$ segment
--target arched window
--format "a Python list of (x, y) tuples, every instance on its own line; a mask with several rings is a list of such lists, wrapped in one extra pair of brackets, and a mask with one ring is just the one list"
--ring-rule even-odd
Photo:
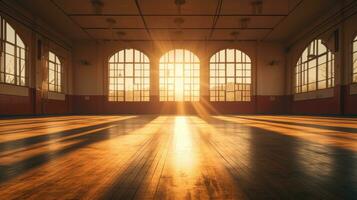
[(211, 57), (210, 62), (210, 101), (251, 101), (251, 76), (252, 72), (251, 67), (251, 61), (248, 55), (236, 49), (225, 49), (218, 52)]
[(50, 51), (49, 53), (48, 62), (48, 90), (54, 92), (62, 92), (62, 86), (63, 82), (62, 81), (63, 71), (61, 63), (59, 59), (54, 53)]
[(126, 49), (118, 52), (111, 56), (109, 60), (109, 101), (149, 101), (150, 85), (150, 66), (148, 57), (143, 53), (137, 50), (133, 49)]
[(26, 58), (27, 54), (26, 50), (26, 46), (14, 29), (0, 16), (0, 26), (1, 24), (0, 33), (0, 37), (1, 47), (0, 51), (1, 55), (0, 70), (0, 82), (3, 83), (18, 85), (23, 86), (27, 85)]
[(322, 43), (322, 39), (312, 41), (302, 54), (297, 63), (295, 72), (296, 78), (296, 93), (301, 93), (306, 92), (333, 87), (334, 85), (334, 56), (328, 48)]
[(353, 62), (353, 69), (352, 71), (353, 75), (352, 80), (355, 84), (357, 81), (357, 35), (354, 39), (353, 44), (353, 56), (352, 54)]
[(159, 77), (160, 97), (160, 101), (199, 101), (200, 79), (200, 63), (198, 57), (190, 51), (182, 49), (175, 49), (166, 53), (160, 58)]

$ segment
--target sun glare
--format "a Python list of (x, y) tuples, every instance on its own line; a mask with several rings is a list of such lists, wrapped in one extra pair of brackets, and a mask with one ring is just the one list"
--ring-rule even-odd
[(161, 57), (160, 62), (159, 83), (160, 81), (160, 101), (199, 101), (200, 77), (200, 63), (198, 57), (191, 52), (187, 50), (181, 49), (175, 49), (168, 52)]

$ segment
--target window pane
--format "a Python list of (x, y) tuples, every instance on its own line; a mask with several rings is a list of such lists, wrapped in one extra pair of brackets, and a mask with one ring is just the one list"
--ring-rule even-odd
[[(220, 57), (219, 61), (215, 60), (218, 66), (219, 67), (212, 67), (213, 63), (211, 63), (210, 72), (210, 99), (212, 101), (250, 101), (251, 67), (250, 58), (245, 54), (239, 50), (231, 49), (227, 49), (219, 52), (211, 57)], [(225, 59), (225, 58), (227, 58), (227, 63)]]
[(150, 84), (149, 80), (150, 72), (149, 60), (146, 55), (141, 52), (137, 50), (131, 49), (126, 49), (118, 52), (113, 55), (114, 59), (111, 59), (109, 65), (109, 77), (114, 77), (109, 79), (109, 83), (110, 87), (108, 92), (110, 97), (107, 99), (110, 101), (149, 101), (149, 94)]
[(62, 87), (62, 66), (60, 62), (60, 59), (54, 53), (50, 51), (48, 55), (48, 68), (49, 72), (48, 77), (49, 91), (58, 92), (62, 92)]
[(296, 66), (296, 70), (295, 74), (296, 78), (295, 85), (297, 88), (296, 93), (311, 91), (318, 89), (323, 89), (327, 87), (333, 87), (334, 85), (333, 79), (334, 75), (334, 57), (332, 53), (328, 50), (321, 40), (315, 40), (310, 43), (301, 56)]
[(5, 64), (6, 68), (5, 70), (7, 74), (8, 73), (14, 75), (15, 75), (15, 60), (14, 56), (6, 54), (5, 58), (6, 62)]
[(19, 36), (10, 24), (8, 24), (5, 20), (0, 17), (0, 30), (2, 38), (0, 38), (2, 45), (1, 44), (2, 49), (0, 67), (0, 82), (2, 82), (24, 86), (26, 85), (26, 68), (25, 70), (26, 64), (26, 49), (25, 45)]
[(160, 101), (198, 101), (199, 93), (199, 69), (198, 58), (191, 52), (187, 50), (179, 49), (169, 51), (160, 58), (159, 80), (160, 90), (159, 94), (160, 96)]
[(6, 40), (11, 43), (15, 44), (15, 31), (7, 22), (6, 24)]

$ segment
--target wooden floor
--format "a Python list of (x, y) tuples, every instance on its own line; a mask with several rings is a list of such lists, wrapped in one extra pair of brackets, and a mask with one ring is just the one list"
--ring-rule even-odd
[(0, 120), (0, 199), (178, 199), (355, 199), (357, 195), (357, 118), (314, 117), (296, 116), (234, 116), (230, 115), (205, 117), (191, 116), (132, 116), (69, 116), (38, 118), (6, 119)]

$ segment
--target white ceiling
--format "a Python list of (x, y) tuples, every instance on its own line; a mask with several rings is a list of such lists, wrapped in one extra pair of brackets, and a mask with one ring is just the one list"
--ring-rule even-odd
[[(258, 0), (187, 0), (179, 12), (174, 0), (136, 0), (101, 0), (103, 4), (100, 11), (95, 11), (91, 0), (16, 0), (22, 5), (43, 19), (55, 29), (74, 40), (88, 39), (103, 40), (134, 40), (138, 41), (155, 40), (187, 40), (191, 41), (211, 40), (215, 41), (230, 40), (265, 40), (284, 41), (309, 22), (333, 6), (339, 0), (262, 0), (262, 12), (258, 14), (253, 12), (252, 2)], [(181, 18), (185, 21), (179, 26), (173, 21), (177, 18)], [(248, 18), (247, 27), (242, 27), (241, 18)], [(239, 32), (238, 36), (233, 37), (231, 32)], [(112, 24), (108, 23), (108, 18), (116, 21)], [(120, 37), (116, 32), (125, 32)], [(218, 9), (219, 16), (215, 16)]]

